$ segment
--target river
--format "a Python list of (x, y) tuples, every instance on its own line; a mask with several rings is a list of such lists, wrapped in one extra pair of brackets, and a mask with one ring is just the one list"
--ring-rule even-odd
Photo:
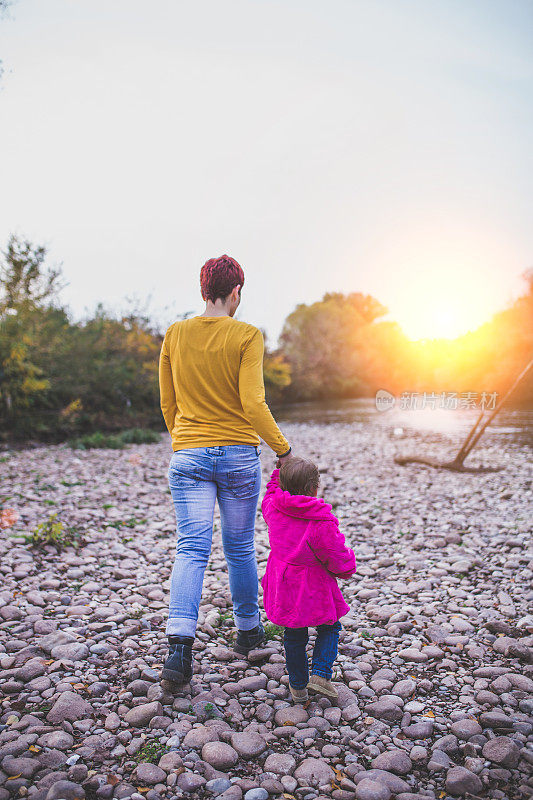
[[(448, 440), (454, 444), (459, 443), (465, 437), (479, 414), (479, 411), (459, 409), (455, 410), (435, 409), (427, 408), (423, 410), (401, 410), (397, 406), (387, 411), (378, 411), (373, 399), (359, 399), (317, 401), (297, 403), (280, 407), (275, 410), (275, 415), (278, 422), (331, 424), (338, 423), (371, 424), (390, 429), (391, 435), (408, 439), (409, 437)], [(481, 441), (494, 446), (500, 444), (506, 448), (520, 447), (533, 448), (533, 410), (502, 409), (485, 432)]]

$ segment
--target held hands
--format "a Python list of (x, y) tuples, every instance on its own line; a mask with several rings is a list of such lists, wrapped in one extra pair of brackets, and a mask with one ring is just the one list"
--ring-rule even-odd
[(294, 453), (293, 455), (292, 451), (281, 457), (278, 457), (275, 466), (279, 469), (283, 463), (286, 463), (293, 458), (294, 458)]

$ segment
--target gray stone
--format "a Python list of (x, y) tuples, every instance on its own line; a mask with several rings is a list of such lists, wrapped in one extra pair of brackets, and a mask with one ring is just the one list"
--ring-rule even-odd
[(267, 800), (269, 794), (267, 790), (263, 788), (254, 788), (247, 791), (244, 796), (244, 800)]
[(295, 770), (294, 775), (298, 780), (305, 780), (307, 785), (318, 786), (328, 783), (335, 779), (335, 774), (329, 765), (323, 760), (316, 758), (305, 758)]
[(114, 800), (124, 800), (124, 798), (127, 798), (137, 792), (136, 787), (126, 782), (121, 782), (116, 785), (114, 790), (113, 795)]
[(308, 721), (309, 715), (302, 705), (295, 705), (284, 708), (278, 710), (275, 715), (275, 723), (280, 726), (284, 725), (288, 723), (296, 725), (296, 724)]
[(430, 738), (433, 734), (434, 724), (432, 720), (427, 720), (409, 725), (401, 729), (404, 735), (413, 740)]
[(146, 727), (154, 716), (163, 716), (163, 707), (159, 701), (154, 701), (149, 703), (138, 705), (129, 710), (125, 715), (124, 719), (127, 724), (137, 728)]
[(504, 736), (500, 736), (492, 739), (485, 743), (483, 747), (482, 753), (484, 757), (494, 763), (499, 764), (504, 767), (508, 767), (512, 768), (517, 765), (520, 757), (520, 749), (516, 743), (511, 739)]
[(2, 769), (9, 777), (20, 776), (24, 778), (30, 778), (42, 767), (36, 759), (24, 757), (15, 757), (8, 754), (2, 761)]
[(201, 749), (206, 743), (218, 741), (220, 738), (217, 729), (213, 726), (208, 727), (204, 725), (200, 725), (188, 731), (183, 741), (183, 747), (186, 748)]
[(372, 767), (375, 769), (381, 769), (402, 775), (410, 772), (412, 768), (412, 763), (410, 758), (403, 750), (397, 749), (385, 751), (375, 758), (372, 762)]
[(335, 688), (337, 689), (338, 697), (336, 703), (339, 708), (342, 709), (353, 704), (358, 704), (359, 699), (357, 695), (354, 691), (344, 684), (340, 683), (341, 684), (335, 684)]
[(296, 765), (296, 759), (289, 753), (271, 753), (266, 759), (264, 763), (264, 772), (272, 772), (278, 775), (290, 775), (293, 771)]
[(83, 787), (73, 782), (66, 780), (59, 780), (51, 786), (46, 795), (46, 800), (84, 800), (85, 794)]
[(267, 746), (265, 741), (260, 734), (249, 731), (244, 731), (246, 732), (235, 733), (231, 736), (231, 743), (239, 755), (247, 758), (256, 757), (265, 751)]
[(369, 769), (371, 770), (362, 771), (354, 775), (353, 780), (354, 784), (359, 784), (360, 781), (367, 778), (378, 783), (381, 783), (388, 787), (393, 794), (409, 791), (410, 788), (408, 783), (398, 776), (383, 770), (377, 769)]
[(74, 745), (74, 737), (70, 734), (62, 730), (58, 730), (42, 735), (39, 739), (37, 743), (45, 747), (62, 750), (68, 750)]
[(447, 773), (445, 787), (448, 792), (454, 796), (463, 796), (468, 793), (473, 794), (477, 794), (482, 791), (483, 785), (479, 777), (463, 767), (457, 766), (450, 769)]
[(368, 778), (365, 778), (360, 781), (356, 788), (356, 795), (357, 800), (389, 800), (391, 797), (391, 790), (384, 784)]
[(365, 708), (365, 713), (370, 716), (392, 722), (396, 722), (402, 719), (403, 713), (401, 708), (397, 704), (390, 700), (386, 699), (382, 699), (369, 703)]
[(163, 770), (168, 773), (174, 771), (178, 769), (182, 766), (183, 761), (179, 754), (175, 751), (169, 751), (171, 752), (164, 753), (159, 760), (158, 765)]
[(178, 776), (177, 783), (178, 788), (186, 793), (190, 793), (194, 792), (206, 783), (205, 778), (192, 772), (184, 772)]
[(216, 778), (209, 781), (205, 784), (205, 789), (209, 792), (215, 795), (220, 794), (224, 792), (232, 786), (230, 780), (223, 778)]
[(153, 784), (164, 782), (166, 779), (166, 772), (157, 765), (147, 762), (140, 762), (135, 770), (136, 779), (142, 784), (155, 785)]
[(398, 681), (392, 688), (391, 693), (396, 695), (400, 697), (404, 700), (412, 696), (416, 689), (416, 682), (412, 679), (409, 678)]
[(451, 733), (461, 740), (466, 740), (475, 735), (482, 733), (482, 726), (474, 719), (465, 718), (452, 723), (450, 727)]
[(437, 749), (433, 749), (428, 765), (429, 772), (440, 772), (445, 771), (453, 765), (451, 758), (443, 751)]
[(361, 715), (361, 711), (357, 703), (353, 703), (343, 707), (341, 713), (342, 719), (347, 722), (350, 722), (360, 717)]
[(238, 760), (238, 754), (234, 748), (228, 744), (218, 741), (212, 741), (204, 744), (201, 751), (202, 759), (217, 769), (224, 770), (228, 769), (236, 764)]
[(53, 648), (59, 645), (76, 642), (76, 638), (70, 634), (60, 631), (56, 631), (41, 637), (37, 638), (36, 641), (37, 646), (50, 655)]
[(487, 711), (489, 712), (484, 712), (480, 715), (479, 720), (483, 728), (504, 729), (513, 729), (513, 719), (498, 711)]
[(241, 691), (247, 691), (254, 692), (265, 688), (267, 684), (267, 676), (263, 674), (259, 674), (248, 677), (242, 678), (238, 683)]
[(89, 649), (85, 644), (77, 642), (72, 643), (67, 643), (58, 645), (53, 648), (51, 652), (51, 657), (59, 660), (82, 661), (89, 655)]
[(27, 682), (32, 680), (37, 677), (44, 675), (46, 672), (46, 668), (41, 658), (34, 658), (27, 661), (24, 665), (17, 669), (14, 676), (17, 681)]
[(70, 721), (74, 721), (92, 716), (93, 710), (90, 704), (77, 693), (70, 691), (65, 691), (60, 695), (47, 715), (47, 720), (52, 724), (64, 722), (65, 720)]

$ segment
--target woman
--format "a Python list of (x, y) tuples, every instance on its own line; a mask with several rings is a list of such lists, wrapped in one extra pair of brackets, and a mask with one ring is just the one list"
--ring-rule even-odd
[(188, 682), (192, 675), (192, 647), (196, 630), (204, 573), (211, 549), (215, 500), (219, 502), (223, 546), (228, 568), (237, 638), (235, 649), (243, 655), (264, 642), (264, 632), (259, 613), (257, 568), (254, 541), (254, 527), (261, 480), (259, 436), (274, 450), (281, 462), (292, 457), (289, 444), (277, 426), (265, 401), (263, 377), (263, 338), (260, 330), (252, 325), (234, 319), (244, 281), (244, 272), (235, 260), (225, 255), (206, 262), (200, 272), (201, 293), (207, 305), (203, 314), (174, 323), (167, 331), (162, 345), (159, 370), (162, 413), (171, 436), (173, 452), (169, 468), (169, 483), (176, 514), (178, 541), (171, 581), (169, 616), (166, 631), (169, 643), (169, 652), (161, 678), (178, 683)]

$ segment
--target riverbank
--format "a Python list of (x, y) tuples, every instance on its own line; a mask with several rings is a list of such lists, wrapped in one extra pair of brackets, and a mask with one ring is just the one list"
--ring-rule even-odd
[[(344, 624), (336, 677), (342, 682), (338, 707), (323, 699), (302, 710), (289, 704), (281, 645), (275, 629), (267, 647), (243, 661), (231, 651), (231, 608), (217, 515), (213, 551), (205, 580), (193, 682), (186, 690), (173, 694), (157, 680), (165, 649), (164, 624), (169, 576), (175, 544), (173, 511), (166, 483), (169, 444), (135, 445), (123, 451), (73, 451), (63, 446), (13, 452), (1, 463), (2, 493), (21, 517), (0, 542), (0, 656), (1, 676), (0, 800), (26, 795), (38, 800), (78, 797), (103, 798), (224, 797), (229, 800), (281, 797), (380, 800), (472, 796), (501, 800), (531, 797), (533, 747), (532, 578), (530, 454), (520, 442), (488, 436), (470, 462), (500, 464), (504, 471), (484, 474), (455, 474), (393, 463), (396, 452), (450, 456), (464, 432), (409, 431), (390, 423), (374, 420), (284, 423), (283, 428), (297, 452), (317, 460), (322, 474), (321, 494), (332, 504), (358, 560), (358, 574), (342, 586), (352, 609)], [(23, 540), (54, 512), (78, 547), (36, 549)], [(268, 554), (265, 526), (259, 513), (257, 521), (258, 560), (261, 574)], [(262, 457), (264, 484), (275, 462), (265, 446)]]

